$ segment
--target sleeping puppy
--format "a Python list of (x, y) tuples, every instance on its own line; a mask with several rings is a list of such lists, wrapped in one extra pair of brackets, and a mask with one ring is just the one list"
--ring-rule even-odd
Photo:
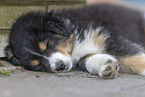
[(9, 37), (9, 45), (5, 49), (5, 53), (8, 60), (12, 63), (16, 65), (21, 65), (25, 68), (29, 70), (37, 71), (56, 72), (65, 72), (69, 71), (73, 69), (78, 69), (89, 72), (89, 73), (98, 75), (102, 78), (114, 78), (118, 75), (119, 67), (121, 72), (132, 73), (143, 75), (145, 75), (145, 56), (144, 52), (145, 40), (145, 31), (144, 18), (143, 13), (130, 9), (118, 6), (105, 4), (100, 4), (96, 5), (87, 6), (81, 9), (73, 9), (57, 11), (43, 12), (30, 12), (18, 18), (17, 21), (13, 25)]

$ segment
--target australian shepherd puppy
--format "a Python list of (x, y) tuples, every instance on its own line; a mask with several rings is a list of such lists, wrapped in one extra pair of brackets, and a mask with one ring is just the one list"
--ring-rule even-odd
[(5, 49), (5, 53), (8, 60), (14, 64), (21, 65), (25, 68), (29, 70), (39, 71), (54, 72), (65, 72), (78, 68), (81, 70), (89, 72), (89, 73), (98, 75), (102, 78), (113, 78), (117, 76), (120, 66), (120, 71), (128, 73), (133, 73), (143, 75), (145, 75), (145, 56), (144, 52), (145, 40), (145, 21), (143, 13), (138, 11), (118, 6), (105, 4), (90, 5), (80, 9), (73, 9), (57, 11), (43, 12), (31, 12), (19, 17), (13, 25), (9, 37), (9, 45)]

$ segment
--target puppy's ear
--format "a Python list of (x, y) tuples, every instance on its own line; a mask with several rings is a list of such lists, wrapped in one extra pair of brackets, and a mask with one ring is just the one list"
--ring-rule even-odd
[(69, 36), (71, 33), (70, 29), (69, 26), (70, 28), (70, 23), (69, 19), (65, 19), (58, 16), (55, 16), (51, 17), (52, 18), (46, 20), (43, 26), (44, 27), (44, 31), (47, 32), (48, 32), (61, 35), (65, 36)]

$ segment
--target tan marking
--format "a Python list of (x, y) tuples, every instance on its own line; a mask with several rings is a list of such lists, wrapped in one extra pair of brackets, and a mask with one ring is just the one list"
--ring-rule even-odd
[(61, 41), (59, 46), (57, 47), (58, 51), (64, 54), (65, 55), (70, 56), (72, 50), (72, 46), (73, 36), (71, 35), (67, 40), (63, 41)]
[(135, 73), (139, 74), (143, 72), (145, 69), (145, 54), (142, 54), (138, 55), (129, 57), (119, 58), (119, 61), (121, 65), (120, 66), (121, 71), (124, 72), (131, 73)]
[(40, 42), (39, 45), (40, 49), (45, 50), (46, 50), (46, 44), (42, 42)]
[(39, 60), (35, 60), (31, 61), (31, 64), (36, 66), (39, 65), (40, 61), (39, 63)]
[(93, 36), (94, 44), (97, 44), (99, 47), (100, 48), (102, 49), (102, 53), (105, 53), (105, 47), (106, 43), (105, 43), (107, 38), (110, 36), (106, 34), (102, 34), (98, 35), (98, 33), (99, 33), (101, 29), (96, 29), (95, 35), (94, 33)]

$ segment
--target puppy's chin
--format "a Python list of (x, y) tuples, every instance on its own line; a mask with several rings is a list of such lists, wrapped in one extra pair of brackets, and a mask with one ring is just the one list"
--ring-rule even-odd
[(48, 58), (50, 64), (50, 68), (52, 72), (58, 72), (62, 71), (63, 72), (67, 72), (71, 70), (73, 66), (72, 67), (72, 63), (71, 56), (62, 54), (63, 53), (57, 52), (55, 53), (54, 53), (49, 57)]

